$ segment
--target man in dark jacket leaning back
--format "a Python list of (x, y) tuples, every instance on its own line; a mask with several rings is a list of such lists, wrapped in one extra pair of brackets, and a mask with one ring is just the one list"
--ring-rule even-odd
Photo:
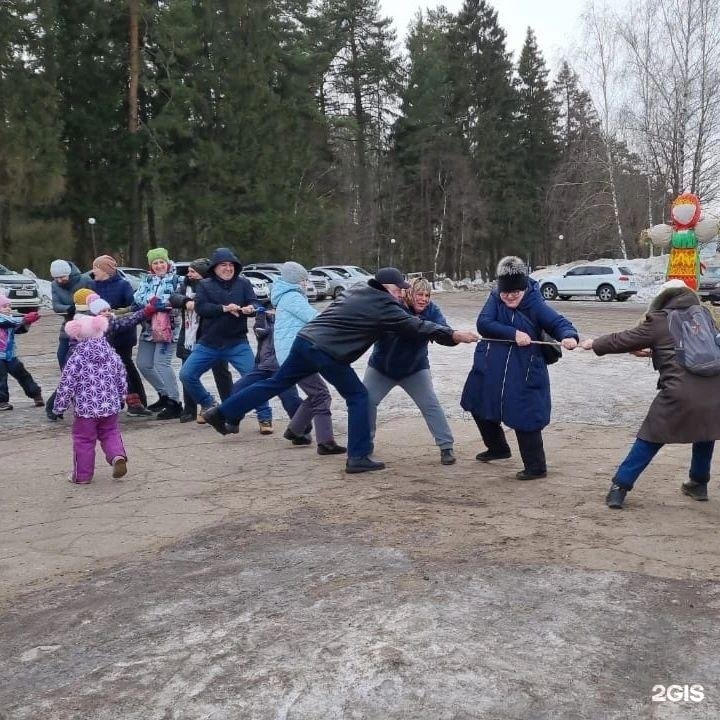
[(300, 331), (286, 360), (272, 378), (255, 384), (230, 397), (218, 407), (204, 414), (206, 421), (222, 434), (226, 433), (225, 421), (237, 422), (254, 406), (275, 396), (308, 375), (319, 373), (336, 388), (346, 401), (348, 409), (348, 454), (346, 472), (357, 473), (383, 469), (385, 464), (370, 459), (373, 449), (370, 429), (367, 390), (351, 366), (383, 333), (394, 332), (412, 339), (420, 337), (446, 345), (477, 341), (478, 335), (473, 331), (454, 331), (449, 327), (422, 320), (406, 311), (400, 304), (403, 289), (410, 287), (397, 268), (383, 268), (365, 285), (359, 285), (344, 294)]

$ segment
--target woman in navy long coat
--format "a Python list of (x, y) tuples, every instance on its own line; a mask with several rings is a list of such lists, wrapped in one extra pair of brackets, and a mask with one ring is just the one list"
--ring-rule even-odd
[(572, 350), (577, 346), (578, 334), (571, 322), (547, 305), (539, 291), (538, 283), (528, 277), (527, 267), (519, 257), (509, 256), (500, 261), (497, 272), (497, 288), (492, 291), (478, 317), (477, 328), (483, 338), (476, 348), (473, 366), (466, 381), (461, 400), (463, 409), (472, 413), (487, 449), (475, 457), (484, 462), (511, 457), (511, 452), (500, 422), (515, 430), (524, 467), (516, 476), (519, 481), (546, 477), (547, 469), (541, 431), (549, 424), (551, 411), (550, 385), (547, 367), (540, 345), (530, 344), (534, 340), (540, 340), (543, 331), (559, 341), (565, 349)]

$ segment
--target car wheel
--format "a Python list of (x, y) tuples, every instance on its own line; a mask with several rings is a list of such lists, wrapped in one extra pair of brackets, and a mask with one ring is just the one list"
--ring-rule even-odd
[(559, 299), (563, 301), (565, 301), (569, 300), (571, 296), (569, 295), (559, 295)]
[(555, 285), (551, 283), (547, 283), (542, 285), (540, 291), (542, 295), (545, 300), (553, 300), (557, 297), (558, 293), (557, 289)]
[(337, 285), (333, 292), (333, 298), (337, 300), (340, 296), (345, 290), (345, 288)]
[(611, 285), (604, 284), (599, 286), (596, 293), (598, 298), (601, 302), (610, 302), (616, 297), (616, 293), (614, 289)]

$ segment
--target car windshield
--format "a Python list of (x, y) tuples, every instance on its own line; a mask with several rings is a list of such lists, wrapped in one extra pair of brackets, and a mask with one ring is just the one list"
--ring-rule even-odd
[(372, 274), (366, 270), (360, 267), (354, 266), (350, 268), (354, 273), (365, 276), (372, 276)]
[(705, 269), (704, 276), (712, 278), (716, 278), (720, 277), (720, 266), (715, 267), (708, 267)]
[(330, 271), (338, 275), (343, 278), (349, 278), (351, 277), (351, 273), (346, 270), (342, 268), (337, 267), (333, 267), (328, 269), (330, 270)]
[(5, 275), (10, 275), (15, 274), (15, 273), (4, 266), (0, 264), (0, 274)]
[(626, 275), (633, 275), (633, 274), (632, 270), (628, 268), (623, 266), (619, 266), (618, 269), (621, 274)]

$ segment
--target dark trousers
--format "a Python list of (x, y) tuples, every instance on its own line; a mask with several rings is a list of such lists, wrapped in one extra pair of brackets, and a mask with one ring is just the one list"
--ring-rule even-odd
[[(61, 371), (64, 367), (70, 353), (70, 341), (69, 337), (59, 337), (58, 346), (56, 355)], [(55, 390), (46, 401), (45, 410), (48, 417), (54, 419), (53, 408), (56, 394)]]
[[(541, 431), (523, 431), (515, 429), (515, 432), (522, 460), (526, 471), (533, 473), (539, 473), (546, 472), (546, 462)], [(483, 441), (490, 452), (500, 454), (510, 453), (510, 449), (503, 430), (499, 422), (482, 419), (478, 415), (473, 415)]]
[[(613, 481), (619, 485), (629, 490), (633, 488), (636, 481), (662, 447), (663, 443), (650, 442), (636, 438), (628, 454), (616, 471)], [(701, 441), (692, 443), (691, 463), (689, 470), (689, 480), (700, 483), (708, 483), (710, 476), (710, 472), (715, 441)]]
[[(232, 376), (228, 366), (227, 362), (221, 362), (211, 367), (211, 371), (221, 400), (228, 398), (233, 392), (233, 387)], [(197, 418), (197, 404), (183, 383), (183, 412)], [(186, 357), (181, 358), (183, 365), (190, 355), (189, 351)]]
[[(255, 369), (235, 382), (232, 387), (231, 396), (250, 386), (260, 381), (269, 379), (273, 376), (274, 372), (270, 370), (264, 370), (256, 367)], [(291, 420), (302, 403), (302, 401), (295, 385), (279, 394), (279, 397), (284, 409)], [(227, 396), (223, 397), (223, 401)]]
[(21, 361), (16, 358), (8, 360), (0, 359), (0, 402), (9, 402), (9, 392), (7, 379), (9, 374), (15, 378), (22, 388), (27, 397), (34, 399), (41, 395), (41, 390)]
[(347, 403), (348, 413), (348, 458), (364, 457), (371, 454), (373, 448), (370, 431), (368, 392), (350, 365), (338, 361), (303, 338), (299, 336), (294, 342), (288, 357), (275, 374), (267, 380), (261, 381), (232, 396), (220, 405), (220, 411), (229, 421), (238, 421), (254, 407), (288, 389), (307, 376), (318, 373), (338, 390)]
[(143, 406), (147, 406), (147, 398), (145, 389), (141, 377), (132, 357), (133, 347), (129, 346), (130, 347), (114, 348), (121, 359), (125, 368), (126, 372), (128, 388), (128, 394), (137, 394)]
[(61, 370), (63, 369), (66, 363), (70, 350), (70, 339), (67, 337), (60, 337), (58, 344), (57, 352), (56, 356)]

